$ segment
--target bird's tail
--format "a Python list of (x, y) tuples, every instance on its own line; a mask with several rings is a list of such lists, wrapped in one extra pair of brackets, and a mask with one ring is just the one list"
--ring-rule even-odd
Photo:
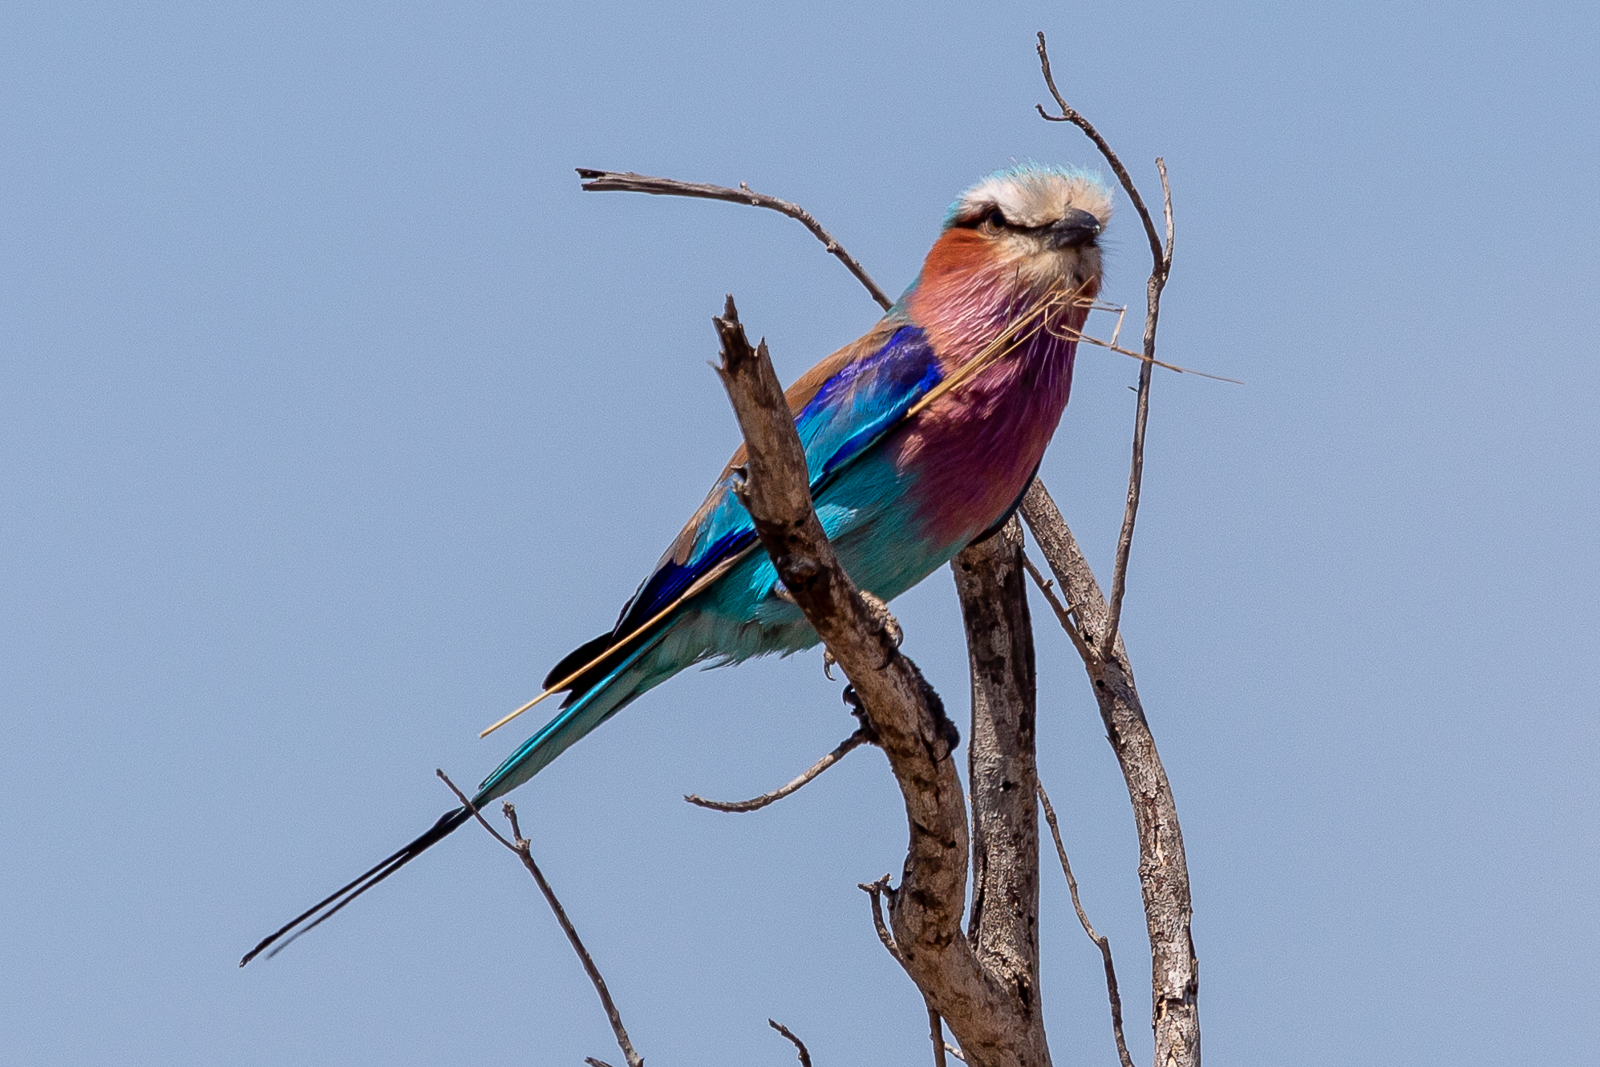
[(480, 786), (469, 807), (459, 807), (444, 814), (425, 833), (299, 915), (260, 942), (240, 960), (241, 967), (268, 949), (269, 958), (379, 884), (472, 818), (472, 813), (532, 777), (564, 750), (645, 691), (676, 673), (680, 667), (661, 663), (657, 652), (659, 636), (635, 649), (622, 662), (571, 703), (511, 755)]
[(637, 697), (678, 672), (685, 665), (659, 653), (664, 631), (654, 635), (628, 654), (591, 687), (572, 698), (552, 719), (506, 759), (480, 786), (474, 805), (490, 802), (528, 780), (569, 747)]
[(465, 823), (472, 816), (468, 808), (460, 807), (446, 813), (427, 831), (401, 849), (299, 915), (270, 935), (263, 939), (241, 959), (239, 966), (243, 967), (264, 951), (277, 944), (268, 955), (275, 955), (299, 937), (328, 919), (373, 887), (384, 880)]

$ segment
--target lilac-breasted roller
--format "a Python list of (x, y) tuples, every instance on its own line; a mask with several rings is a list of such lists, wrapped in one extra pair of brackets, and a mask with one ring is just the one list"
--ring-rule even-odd
[[(786, 393), (806, 455), (815, 510), (843, 565), (860, 588), (888, 602), (1004, 523), (1019, 503), (1067, 404), (1077, 337), (1101, 281), (1101, 255), (1096, 240), (1110, 217), (1110, 195), (1094, 177), (1074, 169), (1025, 164), (995, 173), (967, 189), (952, 207), (916, 281), (873, 328), (805, 373)], [(528, 780), (568, 747), (648, 690), (695, 663), (730, 664), (768, 653), (789, 654), (815, 645), (819, 638), (783, 589), (734, 490), (742, 448), (608, 633), (584, 644), (551, 669), (543, 695), (566, 692), (562, 709), (483, 781), (472, 801), (479, 808)], [(445, 813), (428, 831), (261, 942), (240, 965), (286, 935), (296, 936), (325, 920), (468, 820), (468, 808)]]

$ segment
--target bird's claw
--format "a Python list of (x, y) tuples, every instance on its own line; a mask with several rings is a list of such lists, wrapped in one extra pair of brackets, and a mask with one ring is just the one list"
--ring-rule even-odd
[(861, 595), (881, 633), (888, 637), (892, 648), (878, 668), (887, 667), (892, 657), (893, 650), (898, 650), (903, 640), (903, 631), (897, 620), (883, 600), (870, 593), (863, 590)]

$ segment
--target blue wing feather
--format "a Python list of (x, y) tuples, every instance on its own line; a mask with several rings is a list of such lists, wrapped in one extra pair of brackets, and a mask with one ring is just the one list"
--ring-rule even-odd
[[(901, 326), (872, 354), (847, 364), (826, 381), (796, 416), (796, 425), (806, 456), (813, 494), (846, 465), (869, 448), (903, 417), (912, 405), (936, 385), (943, 376), (931, 345), (920, 327)], [(643, 624), (717, 564), (751, 545), (757, 539), (750, 519), (733, 490), (737, 476), (730, 472), (717, 483), (698, 515), (688, 552), (669, 552), (624, 609), (612, 634), (620, 637)]]

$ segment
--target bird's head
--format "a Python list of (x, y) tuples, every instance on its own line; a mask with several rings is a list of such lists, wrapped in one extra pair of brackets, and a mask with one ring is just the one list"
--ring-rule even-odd
[(1101, 254), (1097, 240), (1111, 216), (1111, 194), (1095, 175), (1079, 169), (1026, 163), (997, 172), (968, 187), (950, 208), (943, 232), (928, 255), (917, 286), (921, 297), (948, 307), (1009, 290), (1013, 295), (1018, 288), (1038, 293), (1061, 291), (1092, 299), (1100, 288)]

